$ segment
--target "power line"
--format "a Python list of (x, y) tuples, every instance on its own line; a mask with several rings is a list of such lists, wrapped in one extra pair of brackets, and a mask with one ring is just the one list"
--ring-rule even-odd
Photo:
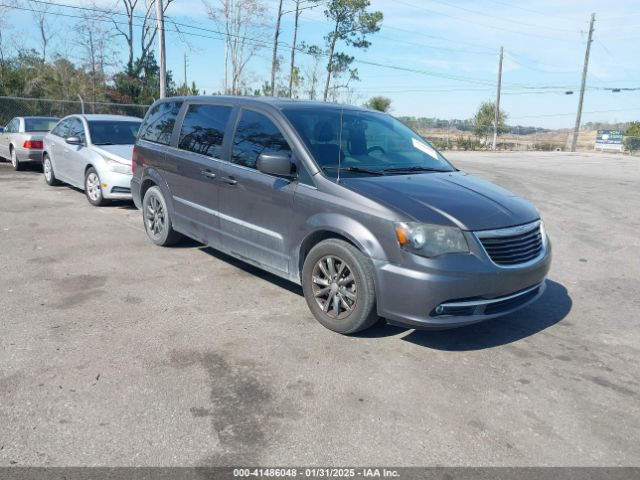
[[(384, 63), (355, 59), (354, 63), (376, 67), (418, 74), (436, 78), (442, 78), (455, 81), (478, 84), (493, 85), (491, 81), (458, 75), (441, 73), (405, 67)], [(179, 23), (172, 21), (173, 27), (180, 26), (216, 34), (217, 37), (178, 30), (165, 28), (165, 32), (170, 32), (217, 40), (223, 40), (226, 33), (221, 31)], [(33, 0), (34, 2), (62, 7), (92, 11), (103, 13), (116, 13), (104, 10), (85, 7), (79, 7), (40, 0)], [(255, 46), (267, 47), (269, 45), (265, 41), (258, 39), (246, 36), (230, 34), (230, 36), (242, 39)], [(86, 17), (58, 12), (47, 12), (51, 15), (72, 18), (84, 19)], [(127, 23), (111, 19), (99, 18), (94, 19), (98, 21), (121, 25), (129, 25)], [(0, 4), (2, 6), (20, 10), (33, 11), (29, 8), (21, 7), (12, 5)], [(296, 48), (297, 51), (307, 55), (312, 55), (304, 49), (300, 48)], [(281, 41), (280, 45), (291, 48), (290, 44)], [(135, 15), (134, 18), (144, 18), (143, 16)], [(328, 57), (328, 54), (320, 54), (324, 57)], [(140, 24), (134, 24), (134, 26), (140, 27)], [(125, 15), (127, 14), (117, 13), (118, 15)]]
[[(476, 15), (480, 15), (494, 19), (496, 18), (495, 14), (488, 14), (484, 12), (472, 9), (467, 8), (461, 5), (453, 4), (449, 2), (442, 0), (430, 0), (433, 2), (448, 6), (454, 8), (472, 13)], [(508, 19), (509, 23), (513, 23), (536, 28), (540, 28), (539, 25), (529, 23), (518, 20)], [(567, 32), (576, 33), (574, 30), (562, 28), (554, 27), (548, 25), (544, 25), (546, 29), (551, 29), (559, 31)]]
[[(528, 32), (524, 32), (520, 30), (516, 30), (494, 25), (484, 23), (464, 18), (459, 17), (439, 11), (433, 10), (401, 0), (396, 0), (397, 3), (400, 3), (413, 8), (429, 12), (430, 13), (447, 17), (460, 21), (469, 23), (494, 30), (501, 30), (521, 35), (565, 42), (571, 43), (578, 42), (577, 40), (561, 39), (545, 35)], [(537, 27), (541, 29), (545, 27)]]

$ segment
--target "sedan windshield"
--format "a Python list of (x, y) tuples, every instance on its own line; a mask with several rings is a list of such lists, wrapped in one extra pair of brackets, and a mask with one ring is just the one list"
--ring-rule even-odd
[(130, 121), (89, 121), (89, 131), (93, 145), (121, 145), (134, 144), (138, 130), (142, 122)]
[(320, 109), (304, 107), (294, 107), (283, 110), (285, 115), (297, 130), (319, 166), (327, 176), (334, 177), (373, 176), (456, 171), (453, 167), (424, 139), (396, 119), (383, 113), (338, 108)]
[(58, 120), (57, 118), (25, 118), (25, 132), (48, 132), (57, 124)]

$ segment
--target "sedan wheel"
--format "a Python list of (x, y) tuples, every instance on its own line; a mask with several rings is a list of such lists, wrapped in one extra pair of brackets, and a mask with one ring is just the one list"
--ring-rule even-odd
[(100, 206), (105, 203), (101, 187), (101, 181), (95, 169), (92, 167), (87, 170), (85, 178), (85, 193), (88, 200), (92, 205), (96, 206)]
[(10, 151), (11, 162), (13, 167), (16, 171), (22, 170), (22, 166), (19, 161), (17, 157), (16, 150), (13, 148), (11, 148)]
[(48, 155), (45, 155), (43, 161), (43, 171), (45, 180), (48, 185), (53, 186), (58, 185), (59, 183), (55, 176), (52, 163)]

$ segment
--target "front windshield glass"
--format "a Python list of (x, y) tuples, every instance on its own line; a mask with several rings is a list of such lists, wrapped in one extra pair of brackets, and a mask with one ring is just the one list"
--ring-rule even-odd
[(25, 132), (48, 132), (57, 124), (58, 120), (57, 118), (25, 118)]
[(119, 145), (134, 144), (138, 130), (142, 122), (130, 121), (88, 121), (91, 140), (94, 145)]
[(449, 172), (455, 170), (429, 143), (399, 121), (384, 113), (336, 108), (335, 109), (297, 108), (284, 109), (285, 115), (297, 130), (318, 164), (327, 176), (337, 177), (339, 172), (340, 177), (355, 176), (371, 176), (414, 173)]

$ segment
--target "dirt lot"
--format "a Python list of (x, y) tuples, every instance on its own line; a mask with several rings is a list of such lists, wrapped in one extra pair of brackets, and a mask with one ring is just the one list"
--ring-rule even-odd
[(128, 204), (91, 208), (81, 192), (67, 187), (48, 188), (37, 171), (14, 173), (6, 162), (0, 168), (0, 465), (206, 465), (217, 464), (304, 465), (639, 465), (640, 444), (640, 160), (613, 155), (451, 153), (450, 157), (459, 167), (488, 178), (533, 201), (541, 211), (554, 245), (554, 260), (547, 292), (541, 300), (517, 314), (476, 326), (441, 332), (419, 332), (382, 325), (366, 335), (345, 338), (320, 327), (309, 313), (299, 288), (192, 242), (168, 250), (152, 246), (145, 236), (138, 211)]

